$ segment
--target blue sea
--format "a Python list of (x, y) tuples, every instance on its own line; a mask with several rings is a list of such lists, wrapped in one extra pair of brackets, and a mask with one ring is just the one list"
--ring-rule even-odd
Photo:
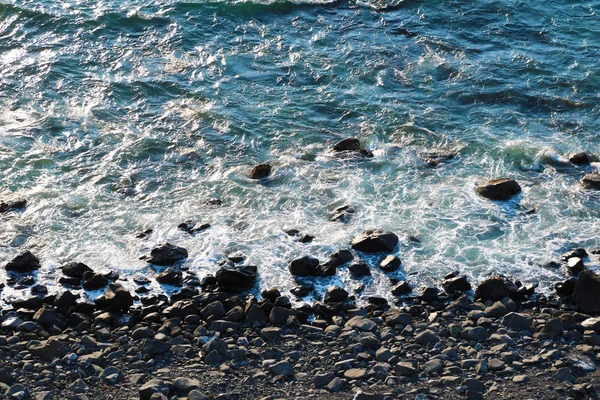
[[(406, 279), (415, 287), (435, 283), (452, 270), (468, 276), (474, 284), (496, 271), (528, 283), (540, 283), (540, 291), (551, 291), (553, 283), (568, 276), (565, 270), (544, 267), (572, 247), (600, 248), (600, 194), (578, 185), (584, 174), (599, 170), (600, 163), (574, 167), (567, 158), (578, 151), (600, 156), (600, 1), (451, 1), (409, 0), (289, 1), (0, 0), (0, 199), (27, 198), (28, 207), (0, 215), (0, 265), (29, 248), (43, 264), (35, 279), (56, 292), (62, 263), (80, 261), (101, 272), (118, 271), (130, 289), (136, 276), (154, 277), (158, 272), (139, 259), (158, 243), (167, 242), (188, 248), (189, 257), (182, 266), (201, 277), (215, 272), (224, 254), (238, 250), (260, 271), (259, 288), (279, 287), (284, 293), (295, 284), (286, 267), (291, 259), (310, 254), (325, 262), (332, 251), (347, 247), (354, 236), (368, 228), (392, 230), (401, 238), (397, 254), (404, 264), (391, 278)], [(314, 279), (319, 294), (330, 283), (352, 288), (363, 283), (367, 294), (389, 295), (390, 277), (376, 267), (379, 256), (364, 257), (372, 266), (372, 276), (357, 281), (342, 267), (335, 277)], [(479, 197), (474, 189), (479, 184), (498, 177), (516, 178), (524, 192), (508, 201), (498, 202)], [(339, 157), (330, 150), (333, 144), (346, 137), (357, 137), (374, 157)], [(258, 181), (247, 178), (253, 166), (264, 161), (274, 166), (271, 177)], [(347, 204), (356, 210), (347, 223), (328, 221), (333, 208)], [(211, 224), (210, 228), (192, 236), (176, 227), (185, 220)], [(305, 244), (283, 232), (295, 228), (316, 238)], [(28, 289), (3, 288), (4, 299), (28, 293)], [(143, 240), (135, 235), (150, 228), (153, 232)], [(596, 269), (596, 255), (585, 263)], [(2, 267), (0, 282), (8, 279)], [(149, 287), (163, 290), (155, 281)], [(219, 198), (221, 206), (208, 203)]]

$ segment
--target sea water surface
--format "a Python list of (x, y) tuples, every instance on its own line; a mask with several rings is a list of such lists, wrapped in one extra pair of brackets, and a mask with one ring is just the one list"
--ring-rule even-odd
[[(347, 247), (355, 235), (368, 227), (390, 230), (400, 235), (402, 269), (391, 276), (408, 279), (414, 286), (432, 283), (455, 269), (476, 282), (495, 271), (547, 289), (567, 273), (542, 266), (575, 246), (600, 247), (600, 194), (581, 189), (577, 181), (599, 166), (574, 167), (565, 160), (568, 154), (583, 151), (600, 154), (600, 1), (488, 1), (374, 0), (324, 1), (240, 0), (204, 1), (72, 0), (0, 0), (0, 199), (23, 197), (29, 201), (27, 209), (0, 215), (0, 265), (29, 248), (42, 260), (37, 279), (55, 292), (62, 263), (79, 260), (100, 271), (116, 270), (126, 279), (141, 275), (153, 278), (157, 272), (138, 258), (165, 241), (188, 248), (189, 256), (184, 265), (200, 277), (218, 270), (217, 262), (229, 251), (241, 251), (260, 271), (259, 287), (293, 287), (286, 263), (299, 256), (313, 255), (324, 261), (333, 250)], [(476, 195), (476, 185), (505, 175), (519, 180), (524, 193), (507, 202), (492, 202)], [(375, 153), (373, 158), (338, 158), (329, 150), (336, 141), (354, 136)], [(368, 257), (374, 276), (364, 279), (365, 293), (389, 294), (390, 280), (375, 267), (378, 257)], [(350, 203), (357, 211), (347, 224), (327, 220), (332, 208)], [(247, 178), (253, 164), (271, 162), (274, 174), (260, 183)], [(336, 277), (316, 280), (320, 291), (328, 284), (357, 285), (343, 267)], [(192, 236), (176, 228), (187, 219), (212, 224), (210, 229)], [(312, 243), (302, 244), (282, 231), (291, 228), (316, 236)], [(456, 155), (433, 168), (422, 160), (431, 152)], [(4, 299), (28, 292), (5, 287)], [(136, 239), (136, 233), (153, 228), (148, 239)], [(214, 197), (222, 201), (220, 208), (206, 203)], [(8, 279), (2, 267), (0, 281)], [(596, 258), (586, 262), (595, 269)]]

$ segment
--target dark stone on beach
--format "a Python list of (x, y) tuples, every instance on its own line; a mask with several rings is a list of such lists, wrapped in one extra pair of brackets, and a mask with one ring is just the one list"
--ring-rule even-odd
[(262, 179), (267, 177), (271, 174), (272, 170), (272, 166), (270, 164), (266, 163), (256, 165), (251, 171), (250, 174), (250, 178), (253, 179)]
[(273, 287), (262, 291), (261, 294), (262, 297), (274, 303), (275, 302), (277, 298), (281, 297), (281, 293), (278, 289)]
[(354, 263), (349, 266), (348, 269), (351, 275), (355, 278), (359, 278), (365, 276), (370, 276), (371, 272), (369, 266), (366, 262), (362, 261), (361, 261)]
[(294, 295), (298, 297), (304, 297), (311, 293), (314, 289), (315, 288), (311, 285), (307, 285), (303, 284), (304, 285), (299, 285), (291, 289), (291, 293)]
[(501, 300), (505, 297), (514, 297), (517, 291), (516, 286), (505, 277), (502, 275), (494, 275), (483, 281), (477, 288), (475, 294), (475, 298), (485, 300), (487, 299), (495, 301)]
[(316, 275), (322, 277), (333, 276), (336, 274), (337, 270), (337, 266), (333, 263), (330, 261), (320, 264), (317, 268)]
[(424, 302), (429, 303), (437, 299), (438, 297), (439, 292), (437, 288), (435, 287), (424, 287), (421, 292), (420, 297)]
[(178, 286), (181, 286), (183, 281), (182, 272), (178, 268), (170, 267), (159, 274), (156, 278), (157, 282), (162, 284), (166, 284)]
[(500, 179), (492, 180), (483, 185), (476, 188), (477, 193), (483, 197), (494, 200), (507, 200), (521, 191), (521, 187), (519, 185), (515, 180), (507, 178), (502, 178)]
[(62, 340), (57, 337), (50, 337), (50, 338), (37, 344), (33, 344), (28, 347), (29, 352), (33, 355), (41, 358), (47, 360), (64, 357), (68, 353), (70, 349)]
[(56, 322), (57, 318), (56, 312), (49, 306), (44, 306), (37, 311), (31, 319), (40, 325), (48, 325)]
[(442, 163), (447, 162), (455, 158), (456, 154), (451, 153), (429, 152), (424, 152), (419, 155), (424, 162), (428, 165), (432, 167), (436, 167)]
[(285, 325), (289, 317), (295, 315), (294, 311), (286, 308), (278, 307), (273, 307), (269, 315), (269, 321), (274, 325)]
[(75, 304), (77, 300), (80, 296), (73, 293), (67, 290), (61, 293), (60, 293), (55, 297), (54, 302), (55, 307), (60, 308), (67, 309)]
[(442, 282), (442, 286), (448, 294), (463, 293), (470, 290), (472, 288), (466, 277), (462, 276), (458, 277), (453, 277), (446, 279)]
[(302, 243), (309, 243), (313, 241), (315, 237), (311, 235), (307, 234), (301, 234), (299, 238), (299, 242)]
[(139, 388), (139, 392), (140, 400), (151, 400), (152, 396), (156, 394), (167, 396), (170, 391), (170, 386), (161, 380), (157, 379), (152, 379)]
[(598, 295), (600, 292), (600, 276), (589, 270), (584, 270), (580, 275), (572, 296), (579, 309), (583, 312), (589, 314), (596, 314), (600, 313), (600, 296)]
[(16, 299), (11, 303), (12, 307), (16, 310), (22, 309), (37, 310), (42, 307), (43, 301), (41, 297), (35, 296), (27, 298), (20, 298)]
[(572, 257), (568, 259), (567, 264), (567, 268), (570, 274), (574, 276), (576, 276), (580, 274), (585, 268), (584, 262), (578, 257)]
[(133, 304), (133, 298), (130, 292), (122, 286), (118, 284), (111, 284), (107, 290), (104, 296), (99, 297), (95, 301), (99, 307), (111, 310), (118, 311), (127, 311)]
[(583, 152), (582, 152), (571, 155), (568, 160), (573, 164), (578, 165), (586, 165), (590, 164), (590, 158), (587, 153)]
[(409, 293), (413, 290), (412, 289), (408, 283), (404, 281), (401, 281), (393, 287), (391, 291), (392, 295), (397, 296), (401, 296)]
[(144, 231), (137, 234), (135, 237), (139, 239), (144, 239), (150, 236), (153, 232), (153, 230), (152, 229), (148, 229)]
[(588, 257), (588, 254), (586, 250), (582, 248), (577, 248), (566, 253), (561, 256), (561, 260), (563, 261), (567, 261), (571, 258), (584, 258)]
[(76, 262), (69, 262), (62, 267), (62, 273), (66, 276), (82, 280), (85, 273), (88, 272), (93, 272), (93, 270), (84, 263)]
[(336, 251), (329, 256), (330, 260), (330, 262), (337, 266), (340, 266), (348, 262), (352, 261), (354, 257), (353, 253), (349, 250), (345, 249), (341, 249)]
[(600, 190), (600, 174), (587, 174), (582, 178), (581, 183), (582, 186), (587, 189), (593, 189)]
[(28, 202), (24, 199), (15, 199), (17, 200), (4, 201), (0, 202), (0, 213), (4, 213), (21, 209), (25, 207), (27, 203)]
[(220, 268), (215, 275), (216, 282), (220, 290), (227, 292), (232, 292), (249, 289), (255, 285), (257, 277), (257, 267), (252, 265), (238, 266), (231, 266), (227, 265)]
[(523, 330), (528, 330), (532, 327), (533, 320), (531, 317), (525, 314), (513, 312), (510, 312), (503, 317), (502, 321), (502, 325), (509, 328), (513, 328)]
[(101, 274), (97, 274), (93, 272), (86, 272), (83, 277), (82, 286), (85, 290), (98, 290), (103, 288), (108, 284), (108, 280), (105, 276)]
[(352, 242), (352, 248), (356, 250), (369, 253), (388, 252), (392, 252), (398, 244), (398, 237), (393, 233), (377, 229), (375, 230), (366, 230), (355, 238)]
[(24, 273), (33, 271), (39, 269), (41, 266), (39, 261), (37, 257), (33, 255), (30, 251), (26, 251), (16, 257), (5, 265), (6, 271), (10, 271), (20, 273)]
[(570, 296), (572, 295), (574, 290), (577, 283), (577, 279), (575, 278), (570, 278), (566, 280), (561, 282), (556, 283), (554, 287), (557, 294), (561, 296)]
[(381, 270), (385, 272), (393, 272), (397, 270), (401, 265), (401, 260), (397, 257), (393, 255), (389, 255), (380, 260), (378, 265)]
[(346, 223), (350, 221), (351, 215), (357, 211), (349, 205), (343, 205), (336, 208), (330, 213), (329, 220), (333, 222), (339, 222)]
[(309, 256), (304, 256), (304, 257), (291, 261), (288, 266), (288, 270), (292, 275), (304, 277), (309, 276), (316, 276), (318, 271), (319, 260), (313, 257)]
[(338, 286), (329, 286), (324, 296), (323, 303), (334, 303), (343, 302), (347, 300), (348, 296), (348, 292), (344, 289)]
[(173, 245), (169, 243), (160, 244), (152, 250), (149, 256), (145, 256), (143, 259), (149, 263), (162, 266), (169, 266), (181, 261), (187, 258), (188, 254), (187, 250), (181, 247)]

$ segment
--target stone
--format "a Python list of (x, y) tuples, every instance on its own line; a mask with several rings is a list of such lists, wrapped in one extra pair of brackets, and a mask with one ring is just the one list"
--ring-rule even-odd
[(569, 160), (572, 164), (577, 165), (586, 165), (590, 164), (590, 158), (587, 153), (583, 152), (579, 152), (581, 153), (576, 153), (569, 156)]
[[(26, 387), (20, 384), (17, 384), (12, 386), (3, 394), (7, 397), (2, 397), (4, 398), (18, 400), (24, 400), (29, 398), (29, 392)], [(1, 386), (0, 384), (0, 388), (1, 390)]]
[(558, 370), (554, 375), (554, 379), (558, 381), (563, 382), (575, 383), (576, 379), (573, 375), (570, 369), (566, 367), (558, 369)]
[(573, 293), (577, 284), (577, 279), (575, 278), (570, 278), (566, 280), (561, 282), (557, 282), (554, 287), (555, 290), (558, 295), (563, 296), (571, 296)]
[(0, 204), (0, 213), (6, 213), (10, 211), (15, 211), (24, 208), (27, 204), (27, 200), (25, 199), (14, 199), (16, 200), (1, 201)]
[(348, 297), (348, 292), (344, 289), (338, 286), (329, 286), (326, 291), (323, 301), (325, 303), (332, 303), (345, 302)]
[(43, 304), (42, 298), (37, 296), (33, 296), (26, 298), (19, 298), (12, 301), (11, 306), (16, 310), (22, 309), (37, 310), (41, 308)]
[(263, 309), (256, 303), (253, 303), (246, 306), (245, 312), (246, 316), (246, 322), (251, 324), (256, 322), (262, 324), (264, 324), (268, 322), (267, 316)]
[(563, 254), (561, 257), (562, 262), (563, 261), (567, 261), (571, 258), (575, 258), (575, 257), (583, 259), (584, 258), (588, 257), (588, 255), (587, 251), (583, 248), (577, 248)]
[(218, 337), (214, 337), (211, 339), (202, 346), (202, 351), (207, 354), (215, 350), (219, 355), (226, 355), (228, 348), (226, 342), (222, 339)]
[(91, 272), (85, 272), (83, 278), (82, 285), (83, 289), (88, 291), (97, 290), (101, 289), (108, 285), (109, 281), (104, 275)]
[(493, 358), (488, 361), (488, 370), (493, 372), (505, 370), (505, 363), (497, 358)]
[(446, 279), (442, 283), (442, 287), (448, 294), (463, 293), (471, 290), (472, 288), (466, 277), (462, 276), (456, 276), (458, 277), (453, 277)]
[(331, 212), (329, 216), (329, 221), (336, 222), (349, 223), (351, 216), (357, 211), (351, 206), (347, 204), (336, 208)]
[(443, 366), (443, 362), (439, 359), (432, 359), (424, 364), (423, 367), (423, 371), (424, 371), (429, 374), (442, 372)]
[(197, 390), (192, 390), (192, 391), (188, 393), (187, 400), (210, 400), (210, 398), (199, 391)]
[(83, 275), (87, 272), (93, 272), (93, 270), (85, 264), (80, 262), (70, 262), (62, 266), (62, 273), (66, 276), (74, 278), (81, 280), (83, 279)]
[(216, 366), (220, 365), (221, 364), (223, 360), (221, 356), (214, 350), (213, 350), (204, 357), (204, 362), (209, 365)]
[(333, 380), (335, 376), (333, 373), (329, 372), (328, 373), (324, 373), (318, 374), (315, 375), (314, 384), (316, 388), (322, 388), (326, 386)]
[(339, 392), (342, 388), (344, 384), (344, 381), (338, 377), (334, 377), (326, 386), (326, 389), (331, 392)]
[(509, 178), (502, 178), (498, 179), (489, 181), (485, 184), (477, 187), (476, 192), (481, 196), (489, 199), (496, 200), (508, 200), (513, 196), (521, 192), (521, 188), (519, 184), (514, 180)]
[(200, 315), (204, 320), (208, 320), (209, 318), (216, 319), (223, 317), (226, 313), (225, 306), (219, 301), (214, 301), (206, 306), (200, 311)]
[(484, 311), (487, 317), (500, 317), (506, 315), (509, 311), (507, 307), (500, 301), (497, 301), (490, 306), (485, 309)]
[(156, 277), (156, 281), (162, 284), (166, 284), (178, 286), (181, 286), (183, 282), (183, 278), (182, 273), (178, 268), (170, 267), (163, 271)]
[(339, 266), (340, 266), (349, 262), (353, 260), (354, 256), (352, 252), (349, 250), (345, 249), (341, 249), (336, 251), (329, 256), (330, 260), (329, 261), (334, 264), (332, 265)]
[(175, 389), (178, 394), (182, 395), (186, 395), (193, 390), (197, 389), (201, 386), (201, 382), (198, 379), (181, 377), (175, 379), (174, 384)]
[(282, 330), (281, 328), (275, 327), (267, 327), (262, 329), (261, 329), (260, 333), (262, 338), (263, 338), (267, 341), (270, 341), (281, 334)]
[(600, 276), (589, 270), (584, 270), (580, 275), (572, 296), (573, 299), (581, 311), (588, 314), (600, 314), (600, 296), (597, 294), (600, 293)]
[(581, 322), (581, 326), (587, 330), (593, 330), (597, 332), (598, 333), (600, 333), (600, 317), (596, 317), (592, 318), (589, 318)]
[(162, 266), (170, 266), (175, 264), (187, 258), (188, 254), (187, 250), (181, 247), (167, 243), (162, 243), (157, 246), (151, 250), (150, 255), (142, 258), (146, 261), (151, 264)]
[(393, 272), (399, 269), (401, 265), (401, 260), (397, 257), (393, 255), (388, 255), (380, 260), (378, 264), (379, 267), (382, 271), (387, 272)]
[(119, 284), (110, 284), (103, 298), (96, 298), (96, 304), (103, 308), (115, 311), (127, 311), (133, 304), (133, 297), (129, 291)]
[(394, 233), (376, 229), (374, 230), (367, 230), (355, 237), (351, 244), (352, 248), (355, 250), (369, 253), (388, 252), (392, 252), (398, 244), (398, 237)]
[(369, 267), (367, 263), (362, 261), (361, 261), (354, 263), (349, 266), (348, 269), (353, 278), (359, 278), (365, 276), (371, 276), (371, 272)]
[(256, 282), (258, 273), (258, 269), (255, 265), (233, 266), (224, 265), (217, 272), (215, 276), (219, 290), (227, 292), (235, 292), (253, 288)]
[(438, 336), (432, 331), (428, 329), (420, 333), (415, 337), (415, 342), (421, 345), (426, 345), (434, 343), (437, 343), (439, 340)]
[(576, 276), (580, 274), (585, 268), (585, 267), (584, 263), (582, 259), (578, 257), (572, 257), (567, 260), (567, 268), (570, 274), (574, 276)]
[(358, 153), (366, 157), (373, 157), (373, 153), (360, 145), (359, 139), (355, 137), (350, 138), (346, 138), (337, 143), (333, 147), (333, 151), (340, 153), (348, 152), (349, 153)]
[(600, 174), (592, 173), (593, 174), (588, 174), (583, 177), (581, 181), (581, 185), (585, 188), (587, 189), (591, 189), (600, 190)]
[(525, 314), (512, 312), (504, 316), (502, 320), (502, 325), (509, 328), (513, 328), (523, 330), (527, 330), (531, 329), (533, 318)]
[(74, 305), (79, 298), (81, 296), (77, 295), (76, 295), (69, 291), (65, 291), (61, 293), (60, 293), (55, 297), (54, 304), (57, 308), (62, 308), (66, 309)]
[(154, 394), (160, 394), (166, 396), (168, 395), (170, 391), (169, 387), (166, 383), (161, 380), (157, 379), (152, 379), (140, 387), (139, 392), (140, 400), (150, 400)]
[(417, 370), (413, 365), (412, 363), (408, 362), (398, 362), (395, 366), (395, 371), (397, 375), (402, 376), (414, 376), (417, 374)]
[(20, 273), (24, 273), (31, 272), (40, 268), (41, 266), (39, 261), (37, 257), (33, 255), (30, 251), (26, 251), (16, 257), (5, 265), (5, 270), (8, 271)]
[(408, 283), (404, 281), (401, 281), (393, 287), (391, 291), (392, 295), (397, 296), (401, 296), (407, 294), (409, 294), (412, 290), (412, 289)]
[(516, 294), (517, 290), (515, 285), (502, 275), (494, 275), (483, 281), (477, 288), (475, 294), (476, 299), (499, 301), (506, 297), (512, 298)]
[(294, 375), (294, 370), (290, 363), (286, 361), (280, 361), (280, 362), (272, 364), (269, 367), (269, 371), (275, 375), (280, 376), (293, 377)]
[(289, 309), (281, 307), (272, 307), (269, 317), (271, 324), (276, 325), (285, 325), (287, 321), (290, 316), (295, 316), (295, 312)]
[(37, 344), (33, 344), (28, 347), (29, 352), (33, 355), (41, 358), (45, 360), (51, 360), (55, 358), (61, 358), (65, 356), (70, 350), (68, 346), (60, 339), (56, 337), (50, 337), (50, 338)]
[(513, 377), (512, 381), (519, 384), (524, 383), (528, 383), (530, 380), (529, 376), (527, 375), (517, 375)]
[(367, 375), (367, 370), (365, 369), (353, 368), (344, 372), (344, 377), (349, 380), (356, 380), (365, 378)]
[(313, 257), (309, 256), (304, 256), (304, 257), (291, 261), (288, 266), (288, 269), (291, 274), (295, 276), (305, 277), (308, 276), (316, 276), (318, 271), (317, 269), (319, 265), (319, 260)]
[(355, 316), (349, 320), (345, 323), (345, 327), (357, 329), (361, 331), (374, 331), (377, 326), (375, 322), (367, 318), (360, 316)]
[(249, 175), (250, 179), (256, 179), (256, 180), (265, 178), (272, 174), (272, 167), (270, 164), (266, 163), (262, 163), (255, 166), (254, 166)]
[(485, 385), (480, 381), (476, 379), (471, 378), (467, 378), (463, 383), (463, 384), (467, 389), (469, 392), (478, 393), (483, 393), (485, 390)]

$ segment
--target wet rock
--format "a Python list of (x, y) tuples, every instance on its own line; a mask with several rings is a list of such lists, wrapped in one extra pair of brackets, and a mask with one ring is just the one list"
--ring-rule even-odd
[(25, 298), (20, 298), (13, 300), (11, 304), (15, 310), (23, 309), (38, 310), (43, 304), (42, 298), (35, 296)]
[(302, 284), (295, 287), (290, 290), (290, 292), (294, 295), (298, 297), (304, 297), (314, 291), (314, 287), (311, 285), (306, 284)]
[(397, 257), (393, 255), (389, 255), (380, 260), (378, 265), (381, 270), (385, 272), (393, 272), (397, 270), (401, 265), (401, 260)]
[(5, 265), (6, 271), (10, 271), (14, 272), (21, 273), (31, 272), (40, 268), (41, 266), (39, 261), (37, 257), (33, 255), (30, 251), (26, 251), (16, 257)]
[(27, 201), (24, 199), (15, 199), (17, 200), (1, 201), (0, 204), (0, 213), (6, 213), (6, 212), (18, 210), (23, 208), (27, 205)]
[(523, 330), (528, 330), (531, 328), (533, 320), (530, 316), (521, 313), (511, 312), (504, 316), (502, 320), (502, 325), (509, 328), (513, 328)]
[(295, 312), (289, 309), (281, 307), (272, 307), (269, 317), (271, 324), (276, 325), (282, 325), (286, 324), (290, 316), (295, 316)]
[(170, 390), (169, 386), (161, 380), (157, 379), (151, 379), (139, 389), (140, 400), (151, 400), (151, 397), (155, 394), (160, 394), (166, 396), (169, 394)]
[(231, 266), (225, 265), (218, 270), (215, 277), (219, 289), (226, 292), (233, 292), (250, 289), (255, 285), (258, 273), (257, 272), (257, 267), (252, 265), (238, 266)]
[(428, 152), (424, 152), (419, 154), (422, 160), (428, 165), (432, 167), (436, 167), (442, 163), (447, 162), (455, 158), (457, 154), (450, 153)]
[(586, 250), (582, 248), (578, 248), (565, 253), (561, 256), (561, 260), (563, 261), (567, 261), (571, 258), (577, 257), (578, 258), (583, 258), (588, 257), (588, 254)]
[(77, 300), (81, 296), (71, 293), (73, 292), (67, 291), (63, 291), (65, 292), (60, 293), (55, 297), (54, 304), (56, 307), (60, 309), (60, 308), (67, 309), (75, 304)]
[(568, 160), (573, 164), (578, 165), (586, 165), (590, 164), (590, 158), (587, 153), (583, 152), (582, 152), (571, 155)]
[(350, 220), (352, 215), (357, 211), (349, 205), (343, 205), (336, 208), (331, 212), (329, 216), (329, 220), (333, 222), (337, 222), (348, 223)]
[(513, 196), (521, 192), (521, 187), (515, 180), (507, 178), (502, 178), (500, 179), (492, 180), (483, 185), (476, 188), (477, 193), (481, 196), (489, 199), (496, 200), (508, 200)]
[(250, 179), (262, 179), (268, 177), (272, 172), (272, 167), (270, 164), (266, 163), (256, 165), (251, 171), (249, 175)]
[(82, 287), (86, 290), (98, 290), (103, 288), (108, 285), (108, 279), (104, 275), (91, 272), (85, 272), (83, 276)]
[(421, 292), (420, 296), (423, 301), (427, 303), (430, 303), (438, 298), (439, 292), (437, 288), (435, 287), (426, 287), (421, 290)]
[(133, 298), (130, 292), (122, 286), (118, 284), (111, 284), (107, 290), (104, 296), (95, 300), (96, 304), (102, 308), (117, 311), (127, 311), (133, 304)]
[(153, 233), (153, 229), (148, 229), (135, 235), (136, 238), (139, 239), (143, 239), (147, 238)]
[(582, 259), (578, 257), (572, 257), (568, 259), (567, 264), (567, 268), (570, 274), (574, 276), (576, 276), (580, 274), (585, 268), (585, 267), (584, 263)]
[(334, 276), (337, 272), (337, 266), (333, 263), (331, 261), (327, 261), (327, 262), (318, 265), (316, 275), (320, 277)]
[(415, 338), (415, 342), (421, 345), (427, 345), (432, 343), (436, 343), (439, 341), (439, 337), (432, 331), (428, 329), (418, 334)]
[(401, 281), (394, 286), (391, 291), (392, 295), (397, 296), (401, 296), (409, 293), (413, 290), (412, 289), (408, 283), (404, 281)]
[(563, 323), (561, 319), (556, 318), (548, 321), (544, 326), (542, 330), (542, 333), (546, 334), (552, 338), (557, 338), (562, 336), (564, 332), (564, 328)]
[(182, 273), (178, 268), (170, 267), (159, 274), (156, 278), (157, 282), (162, 284), (166, 284), (178, 286), (181, 286), (183, 282), (183, 278)]
[(354, 152), (358, 153), (367, 157), (373, 157), (373, 153), (365, 148), (361, 147), (360, 142), (358, 138), (353, 137), (351, 138), (346, 138), (337, 143), (333, 147), (334, 151), (339, 153), (346, 152)]
[(62, 266), (62, 273), (66, 276), (82, 280), (86, 272), (93, 272), (93, 270), (84, 263), (76, 262), (70, 262)]
[(371, 272), (369, 266), (366, 262), (360, 261), (355, 263), (354, 263), (349, 266), (348, 269), (353, 278), (359, 278), (365, 276), (370, 276)]
[(294, 375), (294, 370), (290, 363), (286, 361), (280, 361), (269, 366), (269, 371), (275, 375), (280, 376), (293, 377)]
[(28, 347), (29, 352), (33, 355), (41, 358), (45, 360), (50, 360), (56, 358), (61, 358), (65, 356), (70, 350), (68, 346), (60, 339), (57, 337), (50, 337), (50, 338), (37, 344), (33, 344)]
[(342, 288), (338, 286), (329, 286), (324, 296), (323, 303), (332, 303), (345, 302), (348, 297), (348, 292)]
[(588, 270), (584, 270), (580, 275), (572, 296), (579, 309), (585, 313), (592, 314), (596, 314), (600, 313), (600, 296), (597, 295), (600, 293), (600, 275)]
[(493, 276), (483, 281), (476, 289), (475, 296), (477, 299), (498, 301), (506, 297), (514, 297), (517, 291), (516, 286), (505, 277), (501, 275), (493, 275)]
[(207, 223), (202, 224), (198, 225), (194, 222), (190, 220), (188, 220), (178, 225), (178, 229), (182, 230), (183, 231), (192, 235), (203, 231), (211, 227), (211, 225)]
[(577, 279), (575, 278), (571, 278), (564, 281), (556, 283), (554, 287), (557, 294), (561, 296), (571, 296), (573, 293), (577, 283)]
[(398, 237), (393, 233), (377, 229), (375, 230), (366, 230), (355, 238), (352, 242), (352, 248), (356, 250), (369, 253), (388, 252), (392, 252), (398, 244)]
[(181, 247), (173, 245), (169, 243), (162, 243), (152, 249), (150, 255), (142, 258), (148, 263), (163, 266), (170, 266), (175, 264), (187, 258), (188, 254), (187, 250)]
[(349, 262), (353, 260), (354, 256), (350, 250), (345, 249), (341, 249), (336, 251), (329, 256), (330, 260), (331, 263), (336, 266), (340, 266)]
[(34, 315), (32, 319), (40, 325), (47, 325), (51, 324), (55, 322), (57, 318), (56, 312), (48, 306), (44, 306), (37, 311)]
[(304, 256), (304, 257), (291, 261), (288, 266), (288, 270), (292, 275), (304, 277), (309, 276), (316, 276), (318, 271), (319, 260), (313, 257), (309, 256)]
[(463, 293), (471, 290), (471, 286), (466, 277), (464, 276), (456, 276), (445, 279), (442, 283), (442, 286), (446, 293), (450, 294)]
[(600, 174), (587, 174), (582, 178), (581, 183), (582, 186), (587, 189), (593, 189), (600, 190)]

